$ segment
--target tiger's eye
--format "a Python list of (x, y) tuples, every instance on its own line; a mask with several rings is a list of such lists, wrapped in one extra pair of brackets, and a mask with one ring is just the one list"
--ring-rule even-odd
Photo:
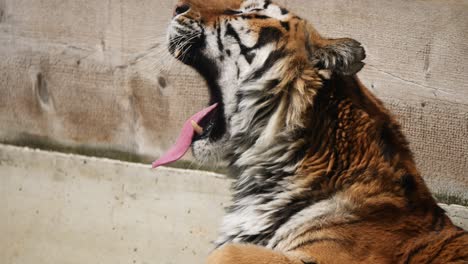
[(229, 9), (227, 10), (226, 10), (222, 13), (225, 15), (235, 15), (242, 14), (242, 11), (235, 10), (231, 10)]

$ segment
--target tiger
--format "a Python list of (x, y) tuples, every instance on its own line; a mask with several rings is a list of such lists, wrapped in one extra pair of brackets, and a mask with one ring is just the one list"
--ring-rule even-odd
[(183, 0), (177, 3), (168, 30), (168, 51), (174, 58), (194, 69), (203, 77), (208, 87), (210, 108), (192, 119), (193, 136), (188, 143), (197, 162), (222, 165), (234, 182), (232, 188), (232, 204), (227, 208), (214, 248), (205, 262), (209, 264), (248, 264), (405, 263), (468, 263), (468, 235), (466, 231), (454, 225), (431, 194), (416, 166), (412, 152), (397, 120), (377, 97), (366, 88), (356, 75), (365, 65), (366, 53), (362, 43), (350, 38), (325, 38), (307, 21), (282, 6), (266, 0)]

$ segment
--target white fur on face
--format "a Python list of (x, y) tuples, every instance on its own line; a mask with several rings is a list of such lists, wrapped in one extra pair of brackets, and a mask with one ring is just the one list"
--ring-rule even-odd
[[(256, 111), (248, 111), (249, 107), (253, 106), (255, 101), (244, 100), (239, 102), (237, 96), (239, 91), (255, 90), (259, 91), (263, 89), (268, 81), (278, 78), (280, 74), (279, 65), (270, 71), (255, 82), (251, 83), (245, 83), (246, 78), (251, 75), (254, 71), (262, 67), (270, 54), (276, 49), (276, 43), (271, 43), (251, 52), (256, 55), (250, 63), (241, 53), (241, 45), (248, 47), (254, 47), (258, 40), (258, 33), (249, 29), (249, 21), (245, 19), (227, 20), (220, 18), (217, 25), (220, 28), (212, 29), (209, 28), (205, 29), (206, 41), (206, 47), (203, 51), (203, 54), (217, 63), (217, 67), (221, 69), (218, 83), (221, 90), (224, 107), (224, 116), (226, 120), (226, 133), (221, 139), (214, 142), (208, 139), (199, 140), (193, 144), (192, 149), (194, 156), (199, 162), (208, 163), (219, 163), (224, 161), (224, 157), (228, 154), (226, 146), (232, 136), (234, 136), (248, 128), (248, 123), (252, 118)], [(284, 18), (278, 6), (273, 5), (269, 5), (268, 9), (260, 12), (270, 15), (276, 15)], [(225, 34), (230, 26), (239, 36), (241, 40), (241, 44), (233, 36)], [(273, 139), (276, 125), (272, 124), (267, 135), (268, 138)], [(253, 5), (247, 1), (244, 5), (249, 6), (253, 8), (258, 5), (263, 7), (264, 1), (258, 1)], [(219, 49), (218, 41), (222, 42), (223, 50)], [(249, 10), (243, 10), (248, 14)], [(245, 111), (239, 111), (239, 109), (245, 109)]]
[(290, 17), (290, 14), (283, 14), (280, 7), (277, 5), (273, 4), (269, 4), (267, 8), (265, 9), (265, 5), (266, 1), (262, 0), (246, 0), (242, 5), (240, 10), (246, 13), (252, 12), (254, 11), (258, 13), (259, 14), (263, 14), (276, 19), (281, 20), (285, 20)]

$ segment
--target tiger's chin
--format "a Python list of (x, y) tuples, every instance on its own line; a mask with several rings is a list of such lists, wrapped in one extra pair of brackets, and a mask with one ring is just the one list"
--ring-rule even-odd
[(223, 148), (226, 144), (226, 139), (222, 138), (216, 141), (212, 141), (212, 140), (208, 138), (196, 140), (192, 143), (192, 154), (197, 162), (201, 164), (208, 164), (212, 165), (219, 166), (225, 165), (224, 160), (225, 155)]

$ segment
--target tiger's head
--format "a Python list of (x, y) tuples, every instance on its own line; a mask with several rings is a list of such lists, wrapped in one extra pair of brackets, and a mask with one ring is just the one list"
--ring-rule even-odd
[(308, 117), (307, 112), (313, 104), (315, 95), (325, 81), (336, 75), (354, 75), (364, 66), (365, 51), (357, 41), (350, 39), (328, 39), (321, 37), (309, 23), (282, 7), (267, 0), (182, 0), (177, 5), (168, 32), (170, 53), (177, 59), (197, 70), (205, 79), (209, 87), (211, 104), (218, 103), (217, 110), (199, 123), (204, 129), (203, 134), (197, 136), (192, 144), (192, 151), (196, 159), (202, 162), (225, 161), (233, 163), (238, 161), (241, 154), (247, 152), (253, 146), (257, 146), (256, 151), (251, 151), (250, 156), (268, 150), (279, 137), (285, 137), (306, 125)]

